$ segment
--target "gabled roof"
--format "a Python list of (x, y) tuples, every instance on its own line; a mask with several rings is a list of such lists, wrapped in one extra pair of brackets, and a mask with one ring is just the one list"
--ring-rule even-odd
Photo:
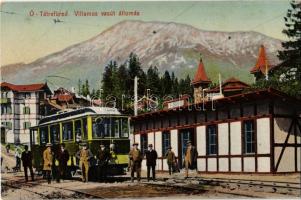
[(194, 77), (194, 78), (191, 83), (194, 85), (196, 84), (203, 83), (211, 83), (211, 81), (207, 76), (202, 59), (201, 59), (199, 63), (199, 65), (196, 73)]
[(51, 93), (51, 92), (47, 84), (47, 83), (30, 84), (24, 85), (17, 85), (5, 82), (2, 82), (0, 85), (0, 86), (4, 88), (5, 87), (11, 90), (19, 92), (36, 91), (44, 90), (50, 93)]
[[(250, 87), (251, 86), (246, 83), (241, 81), (233, 77), (232, 77), (228, 79), (222, 84), (222, 89), (223, 91), (227, 91), (242, 90)], [(218, 86), (206, 91), (206, 93), (214, 92), (218, 92), (219, 90), (219, 86)]]
[(257, 72), (261, 72), (262, 74), (266, 74), (267, 69), (269, 71), (273, 66), (270, 65), (267, 57), (264, 45), (261, 45), (259, 51), (259, 53), (256, 64), (250, 71), (252, 74)]

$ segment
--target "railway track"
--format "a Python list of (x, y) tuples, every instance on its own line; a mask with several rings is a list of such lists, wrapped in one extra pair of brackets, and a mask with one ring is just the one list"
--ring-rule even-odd
[[(67, 188), (55, 186), (50, 184), (44, 185), (40, 183), (45, 183), (47, 182), (43, 180), (39, 180), (34, 182), (28, 182), (16, 180), (6, 179), (1, 178), (3, 180), (1, 184), (9, 188), (18, 189), (26, 191), (40, 196), (41, 198), (46, 199), (62, 198), (62, 196), (53, 196), (59, 194), (57, 193), (63, 194), (66, 192), (70, 192), (74, 194), (69, 198), (75, 198), (75, 197), (79, 198), (82, 197), (91, 198), (104, 199), (103, 197), (96, 194), (89, 193), (81, 190), (75, 190)], [(38, 187), (49, 188), (53, 188), (57, 191), (56, 192), (55, 194), (46, 194), (42, 192), (38, 192), (33, 190), (34, 186)]]
[[(301, 188), (299, 183), (287, 182), (265, 181), (252, 180), (244, 179), (233, 179), (211, 178), (199, 178), (195, 177), (195, 178), (182, 179), (178, 178), (159, 178), (157, 182), (146, 182), (144, 178), (140, 184), (161, 187), (165, 187), (174, 188), (184, 193), (191, 194), (199, 194), (209, 192), (207, 193), (213, 192), (223, 194), (231, 195), (240, 197), (255, 198), (262, 198), (267, 197), (267, 194), (281, 195), (283, 196), (300, 197)], [(17, 180), (16, 178), (10, 179), (2, 179), (2, 184), (8, 187), (19, 189), (26, 191), (31, 192), (38, 195), (42, 198), (49, 199), (49, 194), (41, 193), (32, 189), (34, 186), (38, 186), (48, 188), (54, 188), (58, 192), (63, 193), (68, 191), (75, 194), (76, 195), (70, 198), (85, 198), (83, 197), (103, 199), (103, 197), (98, 193), (91, 190), (76, 190), (68, 188), (64, 186), (60, 187), (51, 184), (47, 185), (42, 184), (47, 182), (42, 179), (35, 182), (24, 182), (24, 180)], [(125, 181), (130, 183), (128, 177), (120, 177), (120, 183)], [(114, 179), (115, 181), (118, 179)]]
[(285, 195), (300, 196), (301, 194), (301, 184), (299, 183), (275, 181), (261, 181), (257, 180), (239, 179), (233, 179), (211, 178), (189, 178), (187, 179), (163, 179), (163, 181), (167, 181), (167, 180), (171, 183), (178, 184), (182, 184), (187, 183), (185, 184), (193, 183), (193, 185), (202, 185), (220, 187), (224, 189), (228, 189), (230, 191), (239, 190), (259, 192), (272, 193)]

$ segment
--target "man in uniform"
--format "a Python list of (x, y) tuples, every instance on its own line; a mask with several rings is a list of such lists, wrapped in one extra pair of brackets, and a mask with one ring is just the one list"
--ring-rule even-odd
[(152, 177), (154, 182), (155, 180), (155, 173), (156, 161), (158, 156), (156, 151), (153, 149), (153, 145), (151, 144), (148, 145), (149, 149), (145, 152), (146, 157), (147, 173), (147, 179), (149, 182), (150, 178), (150, 170), (152, 170)]
[(32, 181), (34, 181), (34, 177), (32, 165), (32, 155), (31, 151), (28, 151), (28, 147), (29, 146), (25, 145), (25, 150), (26, 151), (22, 152), (21, 159), (23, 164), (25, 176), (26, 182), (28, 181), (28, 167), (29, 169)]
[(49, 185), (51, 182), (51, 174), (53, 162), (53, 154), (51, 148), (51, 143), (47, 143), (46, 146), (46, 148), (43, 153), (43, 158), (44, 162), (43, 169), (45, 171), (48, 183)]
[(189, 169), (194, 170), (192, 169), (197, 169), (197, 159), (198, 153), (195, 147), (193, 145), (192, 147), (191, 141), (188, 141), (187, 144), (187, 148), (185, 153), (185, 157), (184, 161), (185, 161), (186, 178), (188, 178), (188, 173)]
[(82, 149), (77, 152), (76, 157), (79, 158), (80, 162), (80, 166), (82, 170), (82, 181), (84, 182), (88, 182), (89, 163), (90, 158), (94, 157), (93, 156), (91, 152), (87, 147), (87, 144), (83, 144), (83, 145)]
[(167, 160), (168, 167), (169, 171), (169, 175), (171, 175), (173, 171), (175, 163), (176, 163), (176, 159), (175, 154), (172, 150), (172, 147), (170, 146), (169, 145), (168, 150), (165, 155), (165, 157)]
[(142, 155), (141, 151), (138, 148), (138, 143), (134, 143), (133, 146), (133, 147), (129, 153), (129, 158), (131, 161), (131, 181), (134, 182), (134, 172), (138, 173), (137, 174), (137, 178), (138, 182), (140, 182), (141, 176), (141, 169)]
[(102, 179), (106, 177), (106, 169), (108, 162), (110, 158), (110, 154), (108, 150), (106, 149), (104, 145), (101, 144), (96, 156), (98, 160), (98, 164), (99, 168), (98, 167), (99, 177)]
[(57, 158), (59, 163), (59, 165), (58, 170), (59, 168), (58, 176), (58, 180), (60, 180), (60, 178), (65, 179), (66, 179), (67, 161), (68, 163), (69, 158), (69, 154), (68, 150), (65, 149), (65, 144), (61, 144), (60, 147), (59, 151), (58, 152)]

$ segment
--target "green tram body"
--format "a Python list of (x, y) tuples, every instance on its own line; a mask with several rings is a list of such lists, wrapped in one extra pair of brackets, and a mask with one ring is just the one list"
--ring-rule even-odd
[[(114, 143), (114, 152), (117, 157), (114, 162), (109, 162), (107, 173), (109, 175), (115, 175), (124, 173), (124, 169), (128, 166), (128, 153), (130, 149), (129, 130), (129, 116), (121, 115), (116, 108), (98, 107), (87, 107), (79, 109), (60, 113), (48, 116), (40, 120), (39, 126), (30, 127), (30, 143), (33, 156), (33, 165), (38, 171), (42, 171), (43, 165), (43, 152), (47, 143), (51, 143), (53, 151), (58, 151), (60, 147), (60, 144), (64, 143), (69, 153), (68, 170), (71, 172), (79, 168), (78, 161), (75, 156), (78, 151), (81, 147), (80, 143), (86, 143), (94, 156), (95, 157), (99, 148), (100, 144), (105, 145), (107, 149), (110, 149), (110, 145)], [(92, 168), (96, 166), (96, 160), (94, 157), (90, 162)], [(53, 164), (58, 165), (58, 161), (56, 159)]]

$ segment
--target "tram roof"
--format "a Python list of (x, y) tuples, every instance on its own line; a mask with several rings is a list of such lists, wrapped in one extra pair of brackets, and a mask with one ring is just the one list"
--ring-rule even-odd
[(39, 125), (44, 125), (62, 121), (69, 120), (80, 117), (91, 115), (118, 115), (122, 116), (120, 112), (115, 108), (105, 107), (84, 107), (86, 108), (81, 108), (74, 110), (62, 112), (52, 115), (50, 115), (40, 120)]

